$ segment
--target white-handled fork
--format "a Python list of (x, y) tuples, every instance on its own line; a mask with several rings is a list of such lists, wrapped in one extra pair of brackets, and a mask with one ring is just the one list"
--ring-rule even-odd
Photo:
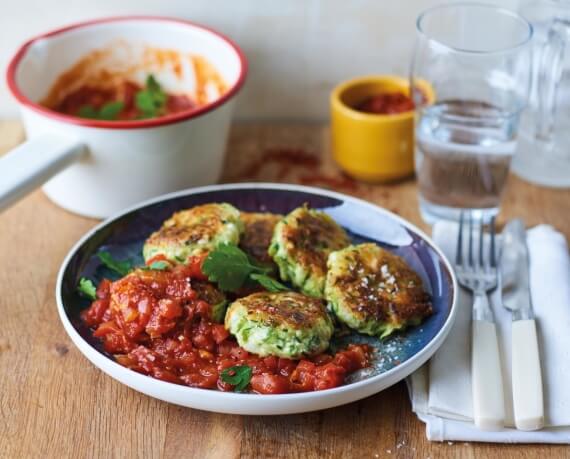
[(490, 241), (488, 255), (485, 254), (483, 223), (479, 220), (478, 225), (479, 244), (476, 249), (474, 241), (474, 224), (472, 214), (468, 216), (468, 229), (467, 254), (464, 253), (465, 221), (463, 212), (460, 218), (460, 224), (458, 236), (455, 268), (459, 284), (473, 293), (471, 372), (473, 403), (473, 413), (475, 425), (484, 430), (501, 430), (504, 426), (505, 413), (503, 385), (496, 327), (492, 310), (489, 303), (488, 294), (498, 287), (498, 274), (495, 250), (495, 231), (494, 218), (490, 223)]

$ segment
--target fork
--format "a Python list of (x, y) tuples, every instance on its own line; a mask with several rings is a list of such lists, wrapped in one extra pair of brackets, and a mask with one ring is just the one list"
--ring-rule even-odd
[[(493, 217), (490, 222), (490, 234), (489, 255), (485, 257), (483, 223), (481, 219), (478, 223), (478, 248), (475, 249), (473, 216), (469, 213), (467, 230), (465, 229), (464, 214), (462, 211), (460, 218), (455, 267), (459, 284), (473, 293), (472, 329), (471, 372), (473, 403), (473, 413), (475, 425), (482, 430), (501, 430), (504, 426), (505, 411), (503, 386), (496, 327), (488, 296), (498, 286), (498, 273), (495, 250), (495, 222)], [(465, 254), (464, 241), (465, 231), (468, 231), (467, 254)]]

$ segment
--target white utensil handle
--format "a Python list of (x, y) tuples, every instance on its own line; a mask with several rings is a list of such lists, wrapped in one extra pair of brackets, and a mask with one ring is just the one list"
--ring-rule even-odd
[(493, 322), (481, 320), (473, 320), (472, 339), (472, 382), (474, 422), (477, 427), (483, 430), (501, 430), (504, 426), (505, 411), (503, 385), (496, 328)]
[(544, 425), (544, 414), (542, 381), (535, 321), (531, 319), (527, 320), (517, 320), (512, 323), (512, 380), (515, 423), (517, 429), (528, 431), (541, 429)]
[(76, 140), (52, 134), (44, 134), (23, 143), (7, 154), (0, 158), (0, 211), (8, 207), (78, 159), (85, 150), (83, 145)]

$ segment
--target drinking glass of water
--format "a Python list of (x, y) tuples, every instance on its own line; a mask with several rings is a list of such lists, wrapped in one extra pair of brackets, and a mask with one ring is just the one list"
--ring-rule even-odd
[[(533, 29), (524, 18), (509, 10), (488, 5), (469, 3), (452, 3), (431, 8), (422, 13), (417, 20), (417, 39), (411, 67), (411, 88), (417, 111), (415, 164), (419, 190), (420, 209), (425, 222), (432, 223), (439, 219), (458, 219), (462, 209), (469, 209), (476, 218), (488, 219), (498, 213), (500, 200), (508, 175), (512, 156), (515, 152), (520, 113), (525, 106), (530, 88), (531, 70), (530, 41)], [(415, 83), (417, 79), (430, 83), (435, 93), (435, 103), (427, 104), (426, 99)]]

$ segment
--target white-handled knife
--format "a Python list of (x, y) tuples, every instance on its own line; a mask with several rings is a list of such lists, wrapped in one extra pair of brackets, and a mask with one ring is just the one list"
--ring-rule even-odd
[(544, 412), (542, 380), (536, 326), (533, 313), (530, 292), (529, 269), (529, 257), (526, 242), (526, 233), (524, 223), (518, 219), (508, 222), (502, 233), (501, 274), (503, 306), (512, 311), (512, 384), (515, 424), (517, 429), (528, 431), (541, 429), (544, 425)]

